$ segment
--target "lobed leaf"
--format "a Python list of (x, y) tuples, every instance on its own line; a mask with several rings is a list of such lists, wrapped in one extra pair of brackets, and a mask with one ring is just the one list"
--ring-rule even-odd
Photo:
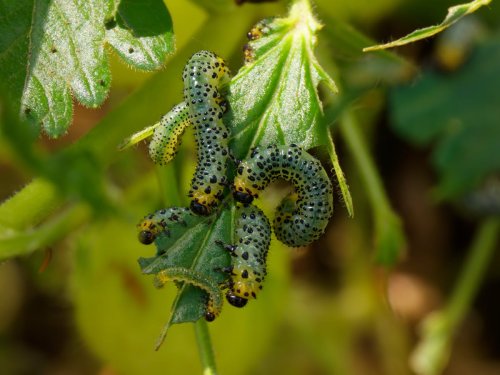
[(82, 104), (89, 107), (96, 107), (104, 101), (110, 88), (111, 76), (105, 49), (107, 41), (126, 62), (139, 69), (151, 70), (159, 68), (174, 48), (172, 24), (168, 11), (160, 0), (152, 0), (136, 2), (130, 0), (54, 1), (32, 0), (0, 1), (0, 76), (7, 88), (13, 101), (19, 108), (21, 115), (30, 121), (35, 127), (43, 129), (50, 137), (57, 137), (64, 133), (71, 122), (73, 97)]
[[(162, 270), (174, 267), (183, 267), (197, 272), (218, 283), (224, 282), (228, 276), (219, 270), (230, 265), (230, 255), (215, 241), (221, 241), (227, 244), (232, 243), (232, 234), (234, 230), (234, 206), (224, 208), (219, 212), (207, 218), (193, 215), (189, 210), (181, 221), (169, 227), (169, 233), (158, 237), (155, 241), (157, 252), (156, 256), (149, 258), (140, 258), (139, 263), (144, 274), (156, 274)], [(166, 335), (166, 330), (172, 324), (187, 322), (193, 322), (204, 316), (206, 299), (205, 292), (195, 286), (183, 284), (172, 308), (172, 314), (164, 332)]]
[(229, 87), (228, 99), (231, 110), (226, 118), (226, 122), (232, 133), (231, 147), (238, 158), (243, 158), (251, 148), (261, 144), (287, 144), (296, 143), (307, 149), (327, 143), (327, 129), (324, 125), (322, 105), (317, 92), (317, 86), (323, 80), (331, 91), (336, 91), (335, 83), (322, 69), (313, 53), (316, 42), (316, 33), (322, 27), (312, 14), (307, 1), (298, 1), (292, 6), (288, 17), (265, 20), (256, 26), (254, 39), (248, 43), (247, 52), (251, 57), (247, 63), (232, 80)]

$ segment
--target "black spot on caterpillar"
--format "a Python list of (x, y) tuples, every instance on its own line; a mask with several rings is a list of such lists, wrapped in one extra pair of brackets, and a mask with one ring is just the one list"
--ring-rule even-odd
[(138, 241), (147, 245), (152, 243), (162, 235), (170, 236), (171, 227), (181, 224), (184, 228), (192, 219), (197, 220), (196, 216), (192, 214), (188, 208), (174, 207), (161, 209), (151, 214), (146, 215), (137, 225), (138, 231)]
[(238, 167), (234, 183), (234, 196), (236, 200), (245, 203), (249, 203), (258, 196), (258, 192), (266, 188), (271, 181), (279, 178), (292, 182), (296, 191), (285, 197), (277, 209), (273, 225), (277, 238), (286, 245), (294, 247), (307, 245), (320, 237), (324, 232), (333, 211), (333, 189), (327, 173), (318, 161), (304, 150), (296, 145), (282, 146), (273, 145), (262, 148), (255, 148), (248, 159), (244, 160)]
[(160, 288), (169, 281), (185, 282), (201, 289), (208, 294), (208, 299), (206, 303), (205, 319), (208, 321), (213, 321), (221, 312), (223, 303), (222, 292), (218, 284), (206, 276), (193, 270), (181, 267), (171, 267), (163, 270), (157, 273), (154, 280), (156, 287)]
[(223, 270), (231, 275), (231, 279), (228, 285), (229, 289), (226, 294), (226, 298), (231, 305), (238, 307), (244, 307), (249, 299), (256, 298), (257, 293), (262, 289), (262, 284), (266, 274), (266, 259), (270, 243), (271, 230), (269, 221), (262, 211), (254, 205), (249, 205), (240, 208), (236, 211), (235, 234), (235, 244), (225, 244), (219, 243), (232, 255), (232, 261), (231, 266)]
[(198, 164), (192, 180), (189, 195), (191, 199), (191, 210), (200, 215), (208, 215), (213, 208), (217, 206), (222, 196), (226, 181), (226, 174), (228, 155), (228, 132), (222, 121), (222, 116), (226, 109), (226, 104), (220, 93), (221, 86), (229, 81), (229, 70), (222, 59), (213, 53), (206, 51), (200, 51), (192, 56), (186, 65), (183, 72), (184, 92), (184, 100), (188, 107), (189, 121), (193, 125), (197, 147)]
[(178, 147), (181, 143), (180, 137), (182, 136), (186, 128), (190, 124), (188, 108), (186, 104), (183, 102), (173, 107), (171, 111), (162, 117), (159, 124), (155, 127), (152, 140), (149, 145), (149, 153), (152, 160), (157, 164), (164, 165), (171, 161), (177, 153)]

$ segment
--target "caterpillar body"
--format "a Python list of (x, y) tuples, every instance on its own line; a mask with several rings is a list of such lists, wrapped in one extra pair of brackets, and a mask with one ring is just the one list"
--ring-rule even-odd
[(197, 148), (198, 164), (191, 185), (189, 196), (192, 200), (190, 207), (193, 212), (200, 215), (208, 215), (213, 208), (217, 206), (223, 194), (223, 190), (227, 184), (226, 173), (228, 154), (228, 132), (222, 121), (222, 117), (226, 109), (226, 103), (220, 93), (220, 87), (229, 81), (229, 70), (222, 59), (213, 53), (206, 51), (201, 51), (192, 56), (183, 70), (184, 94), (184, 100), (188, 107), (189, 120), (194, 129)]
[(181, 143), (181, 138), (186, 128), (190, 125), (189, 110), (185, 102), (182, 102), (175, 106), (174, 106), (170, 112), (163, 116), (157, 126), (155, 126), (152, 139), (149, 145), (149, 153), (152, 160), (157, 164), (164, 165), (171, 161), (177, 154), (178, 147)]
[(219, 243), (232, 255), (232, 261), (231, 266), (223, 270), (231, 275), (231, 279), (228, 284), (228, 290), (226, 294), (226, 298), (230, 304), (237, 307), (241, 307), (245, 306), (249, 299), (254, 299), (259, 291), (262, 289), (262, 284), (266, 275), (266, 260), (271, 238), (271, 228), (268, 219), (260, 209), (252, 205), (247, 205), (236, 210), (235, 232), (234, 234), (235, 244), (225, 244)]
[(250, 203), (257, 197), (259, 192), (267, 187), (271, 181), (280, 178), (291, 182), (294, 186), (295, 192), (285, 197), (277, 209), (273, 225), (276, 236), (279, 240), (289, 246), (295, 247), (308, 245), (323, 234), (333, 211), (333, 187), (326, 172), (318, 160), (296, 145), (292, 144), (288, 146), (273, 145), (262, 148), (255, 148), (248, 159), (244, 160), (238, 167), (234, 183), (234, 198), (243, 203)]
[(218, 284), (206, 276), (196, 271), (182, 267), (171, 267), (163, 270), (157, 273), (154, 280), (156, 287), (160, 288), (169, 281), (185, 282), (201, 289), (208, 294), (208, 299), (206, 303), (205, 318), (208, 321), (212, 321), (221, 313), (223, 302), (222, 292)]
[(161, 209), (151, 214), (146, 215), (137, 225), (138, 233), (138, 240), (143, 244), (149, 245), (162, 235), (170, 236), (172, 228), (180, 224), (184, 227), (188, 226), (193, 220), (198, 220), (198, 217), (193, 214), (188, 208), (178, 207), (171, 207), (169, 208)]

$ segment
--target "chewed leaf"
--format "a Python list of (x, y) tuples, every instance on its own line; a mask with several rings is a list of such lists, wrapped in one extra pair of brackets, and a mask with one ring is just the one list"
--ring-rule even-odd
[(151, 0), (142, 2), (97, 0), (84, 2), (21, 0), (5, 2), (0, 19), (0, 77), (5, 83), (13, 101), (19, 106), (21, 115), (52, 137), (57, 137), (65, 132), (72, 118), (72, 97), (85, 106), (95, 107), (101, 104), (107, 96), (111, 81), (111, 76), (105, 49), (107, 41), (126, 62), (140, 69), (150, 70), (160, 68), (169, 52), (173, 52), (173, 38), (172, 23), (167, 10), (160, 0)]
[[(234, 229), (233, 208), (227, 208), (209, 217), (196, 216), (187, 209), (170, 208), (162, 211), (175, 210), (184, 210), (182, 214), (177, 215), (174, 220), (168, 220), (170, 213), (159, 214), (160, 210), (151, 216), (154, 223), (162, 221), (167, 229), (160, 232), (155, 236), (155, 243), (157, 250), (156, 256), (149, 258), (140, 258), (139, 263), (144, 274), (152, 274), (156, 275), (164, 270), (175, 268), (182, 268), (198, 274), (212, 283), (217, 284), (224, 282), (228, 276), (220, 270), (230, 265), (230, 255), (216, 242), (231, 243), (231, 237)], [(167, 327), (173, 324), (195, 321), (203, 317), (206, 311), (207, 292), (191, 283), (184, 283), (181, 288), (172, 308), (172, 314)], [(148, 216), (139, 225), (139, 231), (145, 228), (154, 228)]]
[(492, 0), (475, 0), (471, 2), (450, 7), (447, 15), (443, 22), (437, 25), (415, 30), (411, 33), (399, 39), (389, 43), (367, 47), (362, 50), (365, 52), (386, 49), (400, 46), (414, 42), (423, 39), (428, 38), (444, 30), (465, 16), (476, 11), (479, 8), (489, 4)]
[(336, 91), (335, 83), (321, 67), (314, 56), (313, 51), (316, 41), (315, 33), (322, 27), (312, 15), (310, 7), (306, 1), (298, 1), (293, 5), (287, 18), (279, 18), (261, 21), (249, 34), (250, 41), (245, 52), (246, 64), (230, 82), (228, 98), (231, 110), (225, 121), (232, 134), (232, 148), (238, 158), (243, 158), (251, 148), (261, 144), (286, 144), (297, 143), (306, 149), (326, 143), (327, 139), (326, 135), (327, 131), (322, 122), (323, 113), (317, 90), (319, 82), (324, 81), (332, 91)]

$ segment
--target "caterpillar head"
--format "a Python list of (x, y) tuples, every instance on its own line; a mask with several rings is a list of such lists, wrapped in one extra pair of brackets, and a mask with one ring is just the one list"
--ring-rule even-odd
[(245, 192), (239, 191), (234, 191), (233, 194), (234, 198), (239, 202), (245, 204), (249, 204), (253, 201), (254, 197), (252, 195)]
[(154, 241), (159, 234), (164, 231), (167, 230), (167, 226), (164, 220), (156, 221), (154, 220), (153, 215), (150, 214), (145, 217), (137, 226), (139, 232), (138, 235), (138, 240), (143, 244), (148, 245), (154, 242)]
[(248, 299), (235, 295), (230, 289), (226, 294), (226, 299), (228, 302), (229, 303), (234, 306), (240, 308), (244, 307), (246, 305), (248, 301)]
[(215, 320), (216, 316), (213, 312), (209, 311), (207, 311), (204, 316), (206, 321), (209, 322), (211, 322)]
[(209, 207), (202, 204), (197, 201), (193, 200), (192, 202), (191, 200), (190, 207), (191, 211), (196, 214), (202, 216), (208, 216), (210, 213), (210, 209)]
[(247, 182), (244, 176), (239, 175), (234, 178), (233, 197), (239, 202), (245, 204), (250, 204), (254, 198), (258, 197), (257, 192), (252, 188), (251, 184), (247, 183)]

